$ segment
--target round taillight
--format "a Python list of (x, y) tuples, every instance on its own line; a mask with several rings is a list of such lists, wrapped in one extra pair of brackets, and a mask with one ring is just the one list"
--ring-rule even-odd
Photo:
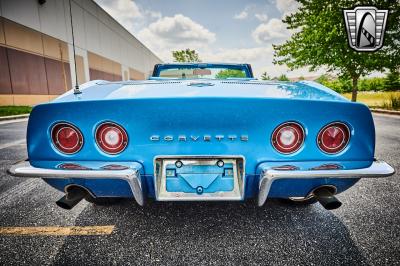
[(347, 125), (342, 123), (336, 122), (328, 125), (322, 128), (319, 133), (317, 139), (318, 145), (320, 149), (326, 153), (331, 154), (339, 153), (341, 151), (346, 147), (349, 142), (350, 136), (350, 131)]
[(68, 154), (73, 154), (77, 152), (82, 148), (83, 144), (83, 137), (81, 133), (78, 128), (68, 123), (59, 123), (54, 125), (51, 132), (52, 141), (56, 148), (63, 153)]
[(300, 149), (304, 141), (304, 131), (302, 126), (297, 123), (293, 122), (287, 122), (278, 126), (274, 131), (272, 135), (272, 144), (275, 149), (279, 152), (284, 154), (288, 154), (293, 153)]
[(96, 133), (96, 141), (101, 150), (102, 150), (106, 153), (111, 154), (117, 154), (123, 151), (126, 147), (128, 143), (128, 137), (126, 131), (119, 125), (111, 122), (107, 122), (98, 126)]

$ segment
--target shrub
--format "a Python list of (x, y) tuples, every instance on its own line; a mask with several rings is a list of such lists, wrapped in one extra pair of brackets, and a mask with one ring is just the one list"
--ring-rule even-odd
[[(342, 78), (331, 80), (328, 79), (326, 75), (321, 75), (316, 81), (334, 90), (339, 93), (344, 93), (351, 92), (352, 90), (352, 83), (350, 79)], [(358, 90), (361, 91), (382, 91), (386, 90), (385, 82), (385, 78), (379, 77), (374, 77), (372, 78), (364, 78), (359, 80), (358, 86)]]
[(400, 90), (400, 75), (398, 71), (394, 70), (391, 70), (387, 75), (384, 81), (384, 84), (385, 90), (389, 91)]
[(290, 81), (288, 77), (284, 74), (280, 75), (277, 79), (279, 81)]
[(383, 108), (388, 109), (399, 110), (400, 108), (400, 97), (399, 95), (391, 94), (388, 101), (387, 101), (383, 104)]

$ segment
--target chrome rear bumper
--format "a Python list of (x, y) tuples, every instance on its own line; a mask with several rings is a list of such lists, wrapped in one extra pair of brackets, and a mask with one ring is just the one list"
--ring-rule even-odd
[(129, 185), (133, 195), (136, 201), (139, 205), (143, 206), (144, 202), (144, 198), (142, 186), (139, 169), (130, 168), (125, 170), (103, 170), (99, 169), (89, 170), (74, 170), (54, 169), (40, 168), (34, 167), (30, 165), (29, 161), (25, 161), (16, 164), (11, 167), (8, 171), (9, 174), (13, 176), (31, 178), (38, 178), (61, 179), (79, 178), (86, 179), (116, 179), (126, 181)]
[(268, 196), (272, 183), (277, 180), (282, 179), (299, 179), (328, 178), (376, 178), (385, 177), (393, 175), (395, 171), (390, 165), (383, 161), (374, 161), (370, 167), (359, 169), (352, 169), (346, 170), (342, 169), (332, 170), (293, 170), (291, 171), (285, 170), (263, 169), (260, 178), (259, 184), (258, 205), (261, 206), (264, 204)]
[[(136, 202), (143, 207), (144, 199), (143, 186), (140, 175), (140, 167), (136, 168), (134, 167), (124, 170), (104, 170), (100, 169), (88, 170), (71, 170), (57, 169), (39, 168), (31, 166), (28, 160), (14, 165), (7, 171), (10, 175), (19, 177), (34, 178), (65, 179), (77, 178), (84, 179), (116, 179), (126, 181), (129, 185)], [(262, 206), (265, 202), (268, 196), (272, 183), (277, 180), (282, 179), (302, 179), (325, 178), (374, 178), (385, 177), (393, 175), (395, 171), (390, 165), (382, 161), (375, 161), (367, 168), (344, 170), (346, 169), (328, 170), (291, 170), (293, 171), (276, 170), (268, 168), (262, 169), (259, 184), (258, 205)], [(207, 200), (207, 198), (199, 198), (195, 200)], [(226, 200), (226, 197), (221, 197), (220, 200)], [(172, 198), (164, 199), (165, 200), (172, 200)], [(244, 199), (242, 195), (240, 199)], [(234, 199), (239, 200), (239, 197)]]

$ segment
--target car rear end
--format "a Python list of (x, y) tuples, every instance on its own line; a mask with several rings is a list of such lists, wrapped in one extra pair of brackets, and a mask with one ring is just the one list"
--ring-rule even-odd
[[(43, 177), (50, 185), (65, 191), (72, 187), (84, 188), (93, 197), (134, 197), (141, 206), (148, 196), (161, 201), (226, 200), (243, 200), (250, 197), (258, 197), (258, 204), (262, 206), (267, 198), (306, 198), (318, 188), (330, 188), (330, 193), (340, 193), (354, 184), (362, 177), (380, 177), (392, 174), (395, 170), (383, 162), (377, 162), (374, 158), (375, 134), (373, 120), (369, 109), (364, 105), (345, 101), (273, 97), (235, 97), (188, 96), (184, 97), (149, 97), (71, 101), (44, 104), (35, 107), (29, 119), (28, 132), (28, 145), (29, 163), (23, 167), (17, 166), (10, 171), (15, 175)], [(72, 136), (72, 142), (59, 143), (66, 136)], [(63, 150), (61, 144), (72, 150)]]

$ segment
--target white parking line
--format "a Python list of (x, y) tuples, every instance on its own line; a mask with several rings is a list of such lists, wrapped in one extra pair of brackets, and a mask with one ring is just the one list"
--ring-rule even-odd
[(0, 145), (0, 150), (6, 148), (7, 148), (18, 145), (23, 144), (27, 141), (25, 139), (21, 139), (16, 141), (15, 141)]

